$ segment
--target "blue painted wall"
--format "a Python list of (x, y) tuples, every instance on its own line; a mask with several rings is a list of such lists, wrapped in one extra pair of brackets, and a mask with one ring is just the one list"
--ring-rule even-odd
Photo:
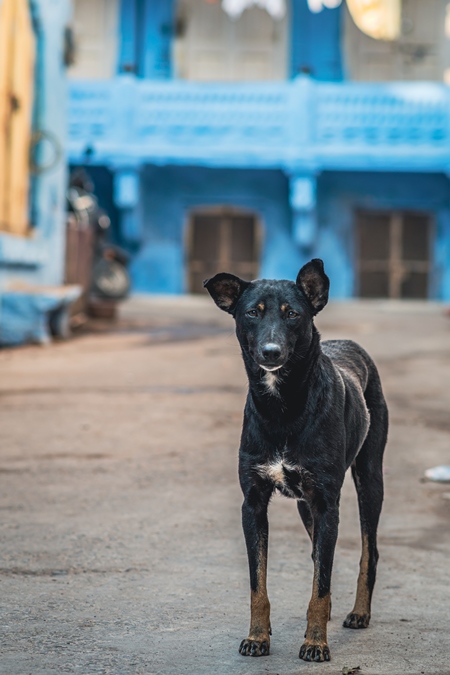
[[(121, 0), (120, 17), (120, 36), (118, 73), (132, 72), (141, 77), (152, 79), (168, 79), (172, 77), (171, 44), (176, 29), (175, 22), (177, 0)], [(327, 9), (315, 14), (308, 9), (307, 0), (290, 0), (290, 37), (291, 49), (290, 64), (291, 78), (306, 71), (315, 79), (333, 81), (342, 80), (342, 60), (340, 44), (341, 36), (341, 8)]]
[(291, 277), (296, 274), (303, 258), (300, 252), (292, 247), (290, 237), (291, 219), (288, 201), (288, 181), (285, 175), (278, 171), (226, 170), (189, 167), (149, 167), (144, 168), (142, 176), (142, 188), (141, 215), (144, 233), (142, 245), (132, 264), (131, 270), (134, 291), (161, 293), (179, 293), (185, 291), (187, 274), (184, 241), (189, 212), (199, 207), (228, 205), (253, 211), (258, 215), (263, 227), (263, 240), (260, 275), (266, 277), (286, 276)]
[[(355, 290), (354, 213), (356, 209), (413, 209), (433, 214), (435, 221), (434, 269), (430, 297), (450, 300), (450, 249), (449, 180), (444, 174), (449, 164), (449, 89), (433, 83), (343, 83), (341, 8), (311, 14), (305, 0), (290, 0), (290, 60), (292, 77), (306, 71), (312, 76), (291, 82), (255, 85), (162, 82), (156, 85), (131, 78), (118, 78), (115, 83), (83, 84), (73, 92), (72, 161), (82, 161), (80, 151), (89, 143), (99, 148), (91, 160), (99, 165), (97, 187), (101, 202), (113, 211), (117, 240), (134, 252), (131, 269), (134, 291), (178, 294), (186, 290), (185, 230), (190, 211), (200, 207), (226, 205), (248, 209), (258, 214), (264, 231), (260, 276), (294, 278), (300, 266), (313, 256), (323, 257), (330, 277), (332, 297), (353, 297)], [(122, 0), (118, 73), (133, 72), (140, 78), (159, 81), (172, 79), (171, 51), (176, 0)], [(136, 206), (124, 209), (111, 197), (112, 173), (131, 170), (139, 176), (141, 198)], [(291, 187), (300, 185), (310, 183), (318, 202), (293, 214), (288, 198)], [(311, 226), (311, 247), (304, 249), (294, 243), (293, 225), (306, 217)], [(217, 101), (221, 101), (221, 116), (217, 114)]]
[(63, 56), (64, 42), (64, 30), (70, 17), (70, 2), (66, 0), (32, 0), (38, 7), (37, 17), (40, 22), (42, 32), (41, 63), (40, 68), (39, 95), (41, 110), (38, 120), (37, 130), (41, 129), (51, 131), (61, 152), (58, 161), (53, 167), (36, 178), (35, 208), (36, 216), (35, 226), (37, 238), (44, 242), (47, 255), (45, 265), (40, 268), (35, 282), (45, 284), (61, 284), (64, 278), (66, 203), (67, 174), (66, 153), (67, 121), (67, 92), (66, 69)]
[(332, 294), (336, 297), (352, 297), (355, 293), (354, 211), (359, 209), (378, 210), (414, 210), (426, 212), (434, 217), (435, 233), (433, 256), (434, 269), (430, 286), (430, 298), (450, 301), (450, 179), (442, 174), (403, 173), (331, 172), (322, 174), (318, 182), (318, 206), (319, 234), (314, 254), (326, 261), (330, 274)]
[(139, 209), (143, 225), (143, 240), (131, 266), (134, 290), (138, 292), (167, 293), (180, 293), (186, 290), (187, 269), (186, 265), (185, 230), (190, 212), (200, 207), (228, 205), (251, 210), (257, 214), (263, 227), (263, 243), (261, 259), (260, 278), (295, 278), (300, 266), (311, 257), (323, 257), (331, 282), (331, 296), (335, 298), (353, 297), (355, 292), (354, 212), (358, 209), (406, 209), (430, 212), (435, 217), (436, 233), (434, 252), (434, 270), (429, 297), (450, 300), (450, 182), (446, 176), (431, 174), (396, 174), (356, 172), (326, 172), (319, 177), (317, 187), (317, 207), (318, 227), (316, 239), (311, 249), (303, 250), (294, 244), (292, 236), (292, 220), (288, 197), (288, 178), (280, 171), (225, 170), (190, 167), (146, 167), (141, 176), (143, 198)]
[(0, 231), (0, 345), (14, 345), (26, 342), (46, 342), (50, 339), (49, 330), (49, 313), (57, 314), (61, 317), (67, 310), (68, 305), (79, 296), (79, 289), (72, 287), (61, 288), (64, 277), (66, 213), (66, 183), (67, 179), (65, 149), (66, 143), (67, 96), (65, 67), (63, 58), (64, 30), (70, 18), (70, 0), (29, 0), (36, 41), (36, 57), (34, 99), (33, 132), (51, 133), (51, 140), (39, 145), (34, 158), (40, 167), (47, 166), (49, 170), (43, 170), (32, 178), (30, 194), (30, 236), (18, 237)]
[[(56, 144), (61, 150), (60, 158), (53, 168), (34, 178), (32, 188), (32, 202), (30, 206), (34, 237), (16, 237), (0, 232), (0, 287), (4, 287), (12, 281), (18, 280), (33, 284), (61, 284), (64, 273), (65, 216), (66, 167), (65, 154), (66, 132), (66, 79), (63, 61), (63, 31), (70, 17), (70, 0), (30, 0), (37, 43), (36, 83), (34, 131), (51, 131)], [(48, 145), (40, 154), (40, 161), (46, 163), (51, 160), (54, 150)]]

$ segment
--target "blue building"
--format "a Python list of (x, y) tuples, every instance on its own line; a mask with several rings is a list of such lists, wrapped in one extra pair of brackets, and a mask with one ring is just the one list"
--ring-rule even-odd
[(293, 278), (304, 261), (316, 256), (325, 259), (334, 297), (450, 298), (450, 89), (450, 14), (447, 0), (409, 0), (403, 3), (400, 32), (391, 41), (372, 39), (357, 27), (345, 3), (313, 13), (306, 0), (284, 0), (285, 14), (273, 16), (257, 2), (232, 19), (224, 10), (225, 0), (74, 0), (73, 24), (78, 43), (78, 58), (70, 73), (69, 152), (71, 164), (88, 166), (102, 203), (112, 214), (117, 240), (133, 253), (131, 272), (135, 292), (170, 293), (198, 292), (202, 280), (220, 269), (246, 277)]
[(59, 328), (67, 304), (79, 294), (78, 288), (62, 286), (64, 278), (66, 165), (64, 147), (66, 132), (66, 83), (64, 59), (64, 34), (70, 15), (70, 0), (0, 0), (0, 344), (7, 345), (30, 341), (46, 341), (49, 337), (50, 317)]

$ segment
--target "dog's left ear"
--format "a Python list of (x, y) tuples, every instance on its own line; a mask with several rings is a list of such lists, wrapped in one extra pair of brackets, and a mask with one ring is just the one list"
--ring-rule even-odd
[(203, 286), (207, 289), (217, 306), (221, 309), (229, 313), (233, 314), (236, 304), (243, 292), (250, 284), (250, 282), (245, 281), (234, 275), (227, 273), (219, 273), (210, 279), (204, 280)]
[(330, 283), (328, 276), (324, 273), (324, 265), (322, 259), (313, 259), (302, 267), (299, 272), (296, 281), (297, 285), (310, 303), (313, 309), (314, 314), (316, 314), (325, 307), (328, 301), (328, 295)]

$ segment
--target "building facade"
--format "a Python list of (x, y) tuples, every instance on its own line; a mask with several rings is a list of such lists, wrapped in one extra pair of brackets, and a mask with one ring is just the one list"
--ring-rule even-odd
[(64, 271), (66, 168), (65, 152), (66, 126), (66, 84), (64, 50), (65, 29), (70, 18), (70, 0), (0, 0), (0, 345), (7, 345), (30, 341), (46, 341), (49, 336), (50, 313), (59, 324), (57, 315), (78, 293), (77, 289), (63, 287)]
[(355, 24), (345, 4), (313, 13), (305, 0), (286, 0), (283, 16), (273, 16), (257, 3), (231, 18), (220, 0), (74, 0), (73, 25), (78, 46), (76, 62), (70, 70), (69, 155), (72, 166), (86, 166), (95, 183), (98, 196), (113, 218), (117, 241), (131, 250), (133, 289), (138, 292), (167, 293), (199, 292), (203, 279), (222, 269), (246, 277), (293, 278), (304, 261), (319, 256), (325, 261), (334, 297), (450, 298), (450, 90), (450, 6), (447, 0), (402, 0), (401, 32), (395, 40), (383, 41), (366, 36)]

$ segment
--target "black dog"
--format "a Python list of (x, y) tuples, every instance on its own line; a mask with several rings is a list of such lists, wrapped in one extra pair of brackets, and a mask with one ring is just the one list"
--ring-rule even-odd
[(329, 283), (321, 260), (315, 259), (305, 265), (299, 272), (296, 282), (265, 280), (247, 282), (231, 274), (221, 273), (203, 283), (219, 308), (233, 315), (249, 382), (249, 391), (245, 409), (239, 459), (239, 477), (244, 496), (242, 519), (249, 560), (251, 593), (251, 618), (249, 636), (241, 642), (239, 652), (244, 655), (258, 656), (269, 654), (271, 629), (270, 608), (266, 587), (268, 532), (267, 508), (274, 489), (296, 500), (299, 512), (313, 545), (314, 575), (312, 594), (308, 609), (306, 635), (298, 656), (307, 661), (329, 661), (330, 655), (327, 639), (327, 625), (330, 615), (330, 581), (338, 529), (340, 493), (346, 470), (350, 465), (358, 494), (362, 539), (362, 551), (355, 606), (343, 623), (346, 628), (365, 628), (369, 624), (372, 591), (374, 586), (378, 556), (376, 537), (383, 496), (382, 457), (387, 438), (388, 414), (376, 366), (366, 352), (353, 341), (335, 340), (322, 343), (312, 318), (327, 304)]

